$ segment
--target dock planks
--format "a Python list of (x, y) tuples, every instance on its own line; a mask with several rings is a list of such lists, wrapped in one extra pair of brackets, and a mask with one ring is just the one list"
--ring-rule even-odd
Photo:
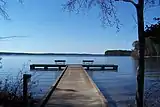
[[(87, 70), (90, 70), (91, 67), (91, 69), (96, 68), (100, 68), (100, 70), (117, 70), (118, 69), (118, 65), (110, 64), (82, 64), (83, 67), (87, 68)], [(48, 70), (50, 68), (57, 68), (61, 70), (63, 68), (67, 66), (66, 64), (31, 64), (30, 66), (30, 70), (35, 70), (39, 68), (46, 70)]]
[(107, 107), (106, 100), (102, 94), (91, 79), (81, 65), (69, 65), (61, 79), (58, 84), (56, 88), (52, 94), (51, 95), (45, 107)]

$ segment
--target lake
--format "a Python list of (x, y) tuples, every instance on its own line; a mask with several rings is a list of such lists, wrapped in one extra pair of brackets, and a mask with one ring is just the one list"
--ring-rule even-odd
[[(45, 55), (45, 56), (41, 55), (35, 56), (37, 55), (11, 56), (4, 56), (6, 55), (2, 56), (0, 71), (0, 80), (4, 80), (7, 77), (13, 77), (13, 81), (17, 76), (18, 72), (21, 70), (25, 72), (31, 73), (33, 75), (31, 81), (37, 81), (37, 86), (31, 89), (34, 93), (34, 97), (38, 98), (42, 98), (48, 90), (53, 83), (55, 82), (56, 78), (60, 75), (61, 71), (36, 71), (38, 72), (29, 71), (29, 66), (30, 64), (39, 63), (45, 63), (50, 64), (54, 63), (54, 60), (58, 59), (66, 60), (67, 65), (68, 64), (81, 64), (83, 59), (94, 60), (95, 65), (96, 64), (117, 64), (118, 66), (118, 70), (119, 71), (115, 72), (111, 70), (105, 71), (87, 71), (100, 90), (106, 98), (108, 100), (109, 106), (110, 107), (130, 107), (130, 103), (131, 105), (135, 103), (134, 98), (135, 100), (136, 84), (136, 77), (137, 61), (135, 60), (131, 57), (118, 57), (96, 56), (60, 56), (56, 55), (50, 56)], [(160, 58), (147, 58), (145, 61), (145, 67), (146, 65), (145, 74), (145, 88), (146, 90), (150, 89), (154, 93), (155, 90), (149, 88), (152, 87), (156, 82), (156, 86), (160, 85), (158, 84), (160, 79)], [(158, 91), (160, 94), (159, 90), (156, 90), (156, 94)], [(148, 99), (151, 99), (150, 95)], [(156, 107), (159, 107), (160, 105), (156, 104), (159, 105)], [(155, 97), (159, 97), (160, 95), (158, 96)], [(153, 98), (153, 93), (152, 96)]]

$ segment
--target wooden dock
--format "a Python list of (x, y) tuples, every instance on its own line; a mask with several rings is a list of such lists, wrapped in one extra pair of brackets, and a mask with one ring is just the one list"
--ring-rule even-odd
[(88, 75), (81, 65), (69, 65), (62, 73), (60, 77), (59, 77), (57, 81), (54, 85), (52, 91), (53, 92), (47, 95), (49, 96), (46, 96), (47, 100), (44, 100), (42, 103), (41, 107), (43, 106), (48, 107), (107, 107), (107, 102), (106, 100), (95, 84), (92, 80)]
[(86, 68), (88, 70), (90, 70), (91, 67), (92, 69), (95, 68), (100, 68), (100, 70), (117, 70), (118, 69), (118, 65), (110, 64), (88, 64), (90, 65), (86, 64), (81, 65)]
[(63, 68), (61, 67), (66, 67), (66, 65), (64, 64), (31, 64), (30, 66), (30, 70), (35, 70), (37, 68), (41, 68), (45, 70), (48, 70), (50, 68), (57, 68), (61, 70)]
[[(118, 65), (110, 64), (82, 64), (83, 67), (88, 70), (97, 68), (99, 68), (95, 70), (117, 70), (118, 69)], [(30, 70), (36, 70), (38, 68), (45, 69), (43, 70), (48, 70), (50, 68), (57, 68), (61, 70), (61, 69), (66, 67), (68, 65), (64, 64), (31, 64), (30, 66)]]

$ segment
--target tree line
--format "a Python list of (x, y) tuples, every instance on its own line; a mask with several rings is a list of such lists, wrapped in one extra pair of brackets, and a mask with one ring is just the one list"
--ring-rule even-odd
[(105, 55), (110, 56), (131, 56), (131, 52), (133, 51), (130, 50), (107, 50), (106, 52), (105, 50)]
[[(145, 56), (160, 56), (160, 18), (154, 18), (154, 19), (156, 22), (156, 24), (146, 25), (144, 33), (146, 45), (145, 43)], [(132, 56), (136, 57), (138, 56), (139, 46), (139, 41), (137, 40), (135, 41), (134, 41), (132, 45), (133, 45), (134, 49), (133, 48)]]

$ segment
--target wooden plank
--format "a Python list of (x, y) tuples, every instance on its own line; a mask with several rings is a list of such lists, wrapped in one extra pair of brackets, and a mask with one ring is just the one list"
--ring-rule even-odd
[[(94, 64), (90, 65), (86, 64), (83, 64), (82, 66), (87, 68), (88, 71), (90, 68), (91, 67), (97, 67), (102, 69), (100, 70), (108, 70), (106, 69), (111, 70), (117, 70), (118, 69), (118, 65), (108, 64)], [(109, 68), (111, 69), (108, 69)]]
[(37, 68), (43, 68), (44, 70), (48, 70), (49, 66), (51, 68), (57, 68), (61, 69), (62, 67), (66, 67), (68, 65), (62, 64), (31, 64), (30, 66), (30, 70), (35, 70)]
[(86, 72), (81, 65), (69, 65), (63, 76), (60, 81), (55, 90), (50, 97), (45, 107), (107, 107), (107, 102), (103, 95), (102, 94), (91, 79), (90, 78)]
[(65, 64), (61, 65), (55, 64), (32, 64), (29, 66), (42, 67), (46, 67), (44, 66), (51, 67), (65, 67), (66, 65)]
[(83, 67), (89, 67), (87, 66), (92, 67), (114, 67), (119, 65), (109, 64), (91, 64), (93, 65), (82, 64)]
[[(46, 66), (49, 67), (65, 67), (67, 65), (65, 64), (60, 65), (56, 64), (32, 64), (29, 66), (42, 67)], [(83, 66), (87, 67), (85, 66), (93, 67), (104, 67), (102, 66), (107, 67), (114, 67), (119, 65), (109, 64), (94, 64), (90, 65), (86, 64), (82, 64), (82, 66)]]
[[(66, 64), (31, 64), (30, 67), (31, 70), (33, 70), (37, 68), (43, 68), (44, 70), (48, 70), (49, 67), (52, 68), (50, 67), (55, 68), (55, 67), (61, 69), (62, 67), (66, 67)], [(100, 67), (102, 69), (106, 70), (106, 67), (112, 68), (113, 70), (117, 70), (118, 69), (118, 65), (110, 64), (82, 64), (82, 66), (87, 68), (89, 70), (90, 67)]]
[(42, 99), (37, 106), (38, 107), (44, 107), (49, 99), (53, 92), (56, 88), (61, 79), (65, 72), (68, 66), (66, 66), (66, 67), (62, 72), (55, 82), (54, 83), (50, 88), (48, 91), (48, 92)]

